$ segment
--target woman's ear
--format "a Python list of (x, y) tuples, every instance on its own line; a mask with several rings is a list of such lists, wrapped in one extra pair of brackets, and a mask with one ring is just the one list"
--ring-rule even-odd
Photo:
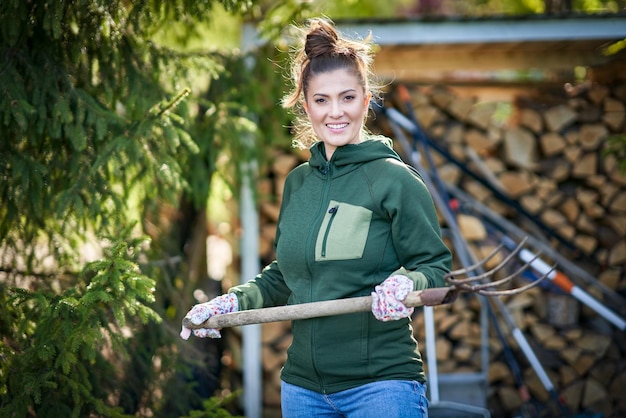
[(308, 106), (306, 102), (307, 101), (303, 101), (303, 108), (306, 114), (308, 115)]
[(365, 96), (364, 106), (368, 107), (372, 98), (372, 93), (368, 92)]

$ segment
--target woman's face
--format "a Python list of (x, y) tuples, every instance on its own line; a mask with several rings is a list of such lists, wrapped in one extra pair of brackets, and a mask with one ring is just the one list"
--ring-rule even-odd
[(305, 109), (317, 137), (324, 143), (327, 158), (329, 161), (337, 147), (361, 142), (361, 136), (362, 128), (369, 104), (370, 94), (366, 94), (357, 77), (350, 71), (343, 69), (319, 74), (309, 80), (308, 89), (305, 99)]

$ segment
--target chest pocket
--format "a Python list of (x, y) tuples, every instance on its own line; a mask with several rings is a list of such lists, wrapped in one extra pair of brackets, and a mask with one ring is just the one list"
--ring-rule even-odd
[(328, 206), (320, 229), (317, 238), (315, 250), (315, 261), (344, 260), (357, 259), (362, 257), (368, 235), (370, 224), (372, 217), (372, 212), (366, 208), (335, 201), (330, 201)]

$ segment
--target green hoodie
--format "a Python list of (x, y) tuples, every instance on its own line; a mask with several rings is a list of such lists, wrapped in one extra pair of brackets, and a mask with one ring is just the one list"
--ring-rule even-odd
[[(414, 280), (414, 290), (445, 286), (444, 276), (451, 268), (451, 254), (442, 241), (438, 221), (432, 199), (425, 185), (415, 170), (403, 163), (391, 147), (391, 141), (383, 137), (376, 137), (358, 144), (351, 144), (337, 148), (330, 161), (326, 161), (323, 143), (319, 142), (312, 147), (310, 160), (294, 169), (286, 179), (275, 241), (276, 259), (253, 280), (229, 290), (237, 294), (240, 310), (370, 295), (376, 286), (393, 274), (403, 274)], [(370, 312), (293, 321), (292, 327), (293, 339), (281, 377), (286, 382), (322, 393), (333, 393), (376, 381), (393, 379), (425, 381), (422, 361), (409, 319), (386, 322), (378, 321)]]

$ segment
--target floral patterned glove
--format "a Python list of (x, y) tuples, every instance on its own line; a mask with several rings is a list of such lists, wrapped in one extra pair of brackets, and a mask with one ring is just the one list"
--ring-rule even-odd
[[(208, 302), (196, 305), (184, 316), (192, 321), (191, 322), (197, 325), (204, 322), (213, 316), (238, 311), (238, 301), (237, 296), (233, 293), (228, 293), (217, 297)], [(187, 340), (192, 332), (196, 337), (203, 338), (222, 338), (219, 329), (208, 329), (204, 328), (192, 330), (183, 326), (180, 335), (183, 339)]]
[(414, 308), (407, 308), (402, 302), (413, 289), (414, 285), (413, 281), (407, 277), (402, 275), (395, 275), (388, 278), (382, 283), (375, 287), (375, 292), (371, 292), (372, 300), (372, 312), (376, 319), (385, 322), (408, 317), (413, 314)]

